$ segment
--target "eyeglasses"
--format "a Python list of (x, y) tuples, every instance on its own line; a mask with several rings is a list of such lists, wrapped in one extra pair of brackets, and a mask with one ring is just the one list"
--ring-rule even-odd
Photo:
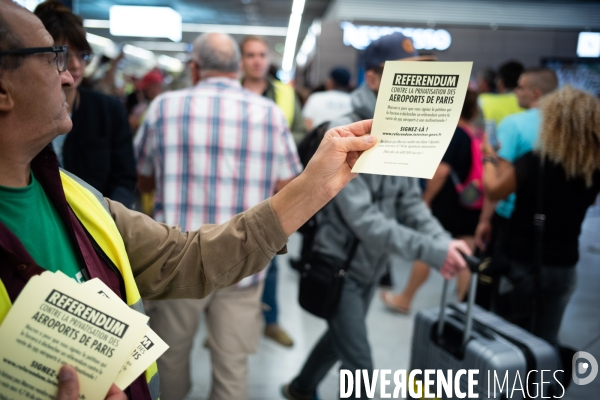
[(11, 50), (0, 52), (0, 56), (7, 55), (21, 56), (25, 56), (37, 54), (50, 53), (55, 53), (55, 58), (56, 66), (59, 73), (65, 72), (67, 68), (68, 51), (66, 45), (61, 46), (42, 47), (28, 48), (24, 48)]

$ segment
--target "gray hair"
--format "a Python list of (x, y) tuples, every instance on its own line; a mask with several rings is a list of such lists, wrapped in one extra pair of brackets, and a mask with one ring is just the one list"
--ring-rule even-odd
[(219, 33), (207, 33), (199, 36), (193, 42), (192, 58), (198, 63), (201, 71), (238, 72), (240, 60), (240, 51), (238, 45), (230, 35)]

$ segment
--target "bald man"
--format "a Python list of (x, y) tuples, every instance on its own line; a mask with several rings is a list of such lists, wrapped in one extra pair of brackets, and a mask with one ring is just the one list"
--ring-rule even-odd
[[(193, 88), (161, 95), (150, 107), (135, 142), (139, 174), (156, 185), (154, 213), (156, 220), (172, 225), (180, 225), (183, 230), (196, 229), (206, 223), (221, 223), (263, 201), (278, 191), (302, 171), (293, 140), (284, 116), (275, 103), (242, 88), (238, 78), (240, 55), (237, 45), (229, 35), (213, 33), (200, 36), (195, 40), (192, 55)], [(241, 281), (238, 285), (215, 292), (201, 300), (173, 300), (154, 302), (149, 310), (151, 326), (171, 347), (159, 361), (164, 399), (175, 400), (182, 399), (191, 387), (189, 358), (200, 317), (204, 313), (208, 332), (207, 346), (211, 354), (212, 376), (210, 399), (247, 399), (247, 356), (256, 351), (262, 329), (262, 296), (265, 270)]]

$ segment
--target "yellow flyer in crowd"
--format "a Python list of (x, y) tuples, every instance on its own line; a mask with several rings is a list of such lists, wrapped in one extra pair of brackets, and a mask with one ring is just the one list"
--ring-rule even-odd
[[(129, 358), (124, 364), (114, 382), (121, 390), (125, 389), (168, 349), (169, 347), (150, 327), (136, 346), (132, 351)], [(123, 307), (129, 308), (126, 303), (99, 279), (95, 278), (80, 285), (89, 290), (104, 296), (113, 301), (117, 302)]]
[(133, 349), (147, 330), (148, 317), (129, 308), (115, 307), (113, 301), (94, 294), (74, 281), (61, 274), (48, 271), (31, 279), (20, 294), (0, 327), (0, 391), (4, 399), (55, 399), (57, 388), (57, 377), (60, 367), (67, 362), (77, 370), (80, 386), (80, 400), (103, 399)]
[(455, 131), (464, 101), (472, 67), (472, 62), (435, 62), (387, 61), (384, 69), (378, 95), (371, 134), (378, 138), (377, 145), (363, 154), (357, 161), (352, 172), (425, 178), (432, 178), (446, 150)]

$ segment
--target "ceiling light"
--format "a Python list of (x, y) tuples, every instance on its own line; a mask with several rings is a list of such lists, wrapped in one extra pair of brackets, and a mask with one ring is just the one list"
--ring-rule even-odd
[(117, 57), (120, 52), (120, 48), (115, 42), (108, 38), (96, 35), (90, 33), (86, 33), (86, 38), (92, 47), (95, 53), (103, 54), (108, 57), (113, 59)]
[(110, 21), (108, 20), (103, 20), (85, 19), (83, 22), (85, 28), (95, 28), (106, 29), (110, 29)]
[(105, 37), (100, 36), (88, 33), (86, 33), (86, 38), (89, 43), (104, 47), (111, 46), (115, 44), (112, 40)]
[(158, 64), (164, 67), (169, 71), (178, 73), (182, 71), (184, 67), (182, 63), (179, 59), (172, 57), (170, 57), (165, 55), (161, 55), (157, 57), (157, 60)]
[(294, 0), (292, 6), (292, 11), (290, 17), (287, 36), (285, 43), (285, 47), (282, 64), (282, 71), (289, 72), (292, 70), (297, 40), (301, 22), (303, 10), (304, 10), (305, 0)]
[(259, 26), (245, 25), (232, 25), (210, 24), (197, 24), (187, 23), (183, 25), (183, 31), (188, 32), (215, 32), (231, 34), (244, 35), (273, 36), (286, 36), (288, 29), (287, 27)]
[(140, 47), (144, 49), (153, 51), (182, 52), (187, 52), (191, 50), (191, 44), (187, 43), (180, 43), (153, 41), (135, 41), (130, 44), (135, 46)]
[[(237, 35), (279, 36), (287, 36), (288, 27), (263, 26), (245, 25), (206, 24), (186, 23), (182, 23), (182, 32), (200, 33), (207, 32), (216, 32)], [(86, 19), (84, 22), (84, 28), (106, 29), (110, 29), (110, 21), (106, 20), (100, 20)], [(154, 35), (153, 37), (158, 37)]]
[(110, 19), (110, 33), (115, 36), (152, 37), (165, 37), (177, 42), (181, 41), (182, 31), (182, 22), (181, 15), (171, 8), (167, 7), (125, 6), (111, 6), (109, 11)]
[(150, 51), (134, 46), (127, 44), (123, 46), (123, 52), (132, 56), (147, 60), (155, 60), (154, 53)]
[(600, 57), (600, 33), (596, 32), (580, 32), (579, 35), (577, 49), (577, 55), (580, 57)]

